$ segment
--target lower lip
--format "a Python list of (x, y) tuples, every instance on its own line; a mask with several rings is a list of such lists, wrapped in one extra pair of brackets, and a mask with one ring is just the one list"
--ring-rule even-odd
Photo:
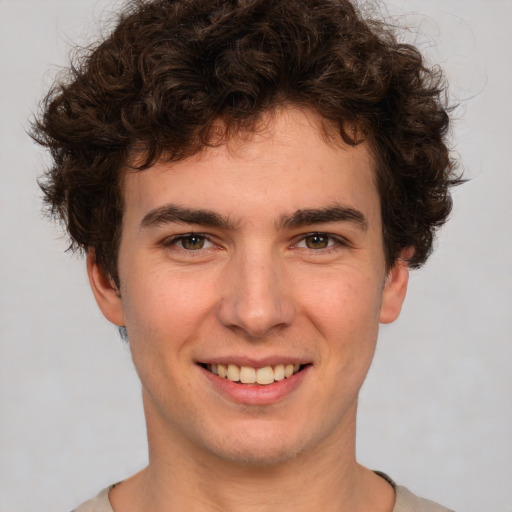
[(310, 369), (311, 365), (307, 365), (302, 370), (288, 378), (266, 385), (243, 384), (239, 382), (233, 382), (226, 378), (222, 378), (215, 375), (201, 366), (199, 367), (218, 392), (235, 402), (248, 405), (266, 405), (275, 403), (283, 399), (295, 391), (301, 385)]

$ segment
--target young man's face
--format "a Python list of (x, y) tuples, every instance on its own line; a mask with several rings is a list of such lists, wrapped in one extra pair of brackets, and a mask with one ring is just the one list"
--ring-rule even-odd
[[(326, 142), (314, 113), (290, 108), (281, 112), (255, 135), (234, 138), (229, 143), (174, 164), (160, 163), (145, 171), (125, 175), (124, 188), (125, 207), (119, 256), (120, 296), (99, 273), (92, 254), (89, 258), (90, 279), (101, 309), (112, 322), (126, 326), (135, 366), (142, 383), (150, 446), (178, 446), (189, 453), (245, 463), (270, 464), (286, 461), (311, 449), (327, 450), (353, 443), (357, 396), (374, 354), (379, 322), (391, 322), (398, 316), (407, 284), (407, 266), (398, 263), (389, 273), (385, 268), (379, 201), (369, 151), (365, 143), (355, 148)], [(283, 379), (283, 371), (295, 364), (295, 374)], [(261, 384), (235, 382), (241, 369), (241, 380), (259, 380)], [(228, 377), (216, 376), (228, 368)]]

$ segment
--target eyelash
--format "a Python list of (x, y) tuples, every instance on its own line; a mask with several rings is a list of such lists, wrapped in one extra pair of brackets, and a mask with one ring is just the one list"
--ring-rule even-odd
[[(345, 247), (349, 246), (349, 242), (342, 237), (323, 232), (311, 232), (313, 233), (308, 233), (301, 236), (296, 243), (294, 243), (292, 247), (298, 250), (304, 250), (309, 251), (312, 253), (319, 253), (324, 254), (336, 251), (341, 247)], [(307, 239), (311, 237), (317, 237), (327, 239), (328, 246), (314, 249), (309, 247), (299, 247), (299, 244), (302, 243), (306, 244)]]
[(179, 247), (178, 244), (188, 239), (195, 237), (203, 240), (201, 241), (206, 242), (213, 244), (210, 238), (206, 235), (200, 233), (192, 232), (172, 237), (165, 239), (162, 244), (164, 247), (168, 247), (177, 246), (181, 250), (192, 253), (197, 252), (204, 248), (201, 247), (197, 249), (188, 249), (184, 247)]
[[(303, 235), (289, 247), (293, 249), (309, 251), (314, 253), (317, 252), (323, 254), (338, 250), (341, 247), (345, 247), (349, 245), (348, 241), (342, 237), (323, 232), (311, 232)], [(180, 247), (178, 244), (194, 237), (199, 238), (203, 243), (208, 243), (213, 244), (212, 240), (206, 235), (201, 233), (192, 232), (180, 235), (179, 235), (165, 239), (162, 244), (165, 247), (176, 247), (180, 250), (190, 253), (199, 252), (203, 249), (209, 249), (212, 247), (199, 247), (196, 249), (188, 249), (182, 246)], [(314, 237), (327, 239), (327, 246), (318, 248), (304, 247), (299, 246), (300, 243), (307, 244), (307, 239)]]

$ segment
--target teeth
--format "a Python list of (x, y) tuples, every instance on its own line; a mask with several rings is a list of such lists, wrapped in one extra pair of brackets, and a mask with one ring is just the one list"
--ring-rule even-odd
[(251, 384), (256, 382), (257, 378), (255, 369), (250, 367), (242, 366), (240, 369), (240, 381), (245, 384)]
[(274, 368), (274, 379), (277, 381), (283, 380), (285, 377), (285, 372), (284, 365), (280, 364), (281, 365), (276, 365)]
[(273, 383), (275, 379), (274, 374), (274, 370), (269, 366), (261, 368), (259, 368), (256, 372), (256, 380), (258, 384), (264, 385)]
[(229, 364), (227, 368), (227, 378), (232, 381), (236, 382), (240, 380), (240, 369), (237, 365)]
[(256, 368), (244, 366), (239, 366), (232, 364), (214, 364), (206, 366), (208, 370), (222, 378), (226, 378), (234, 382), (240, 382), (244, 384), (255, 384), (266, 385), (271, 384), (276, 381), (280, 381), (291, 376), (299, 371), (301, 366), (300, 364), (280, 364), (273, 366), (268, 366), (260, 368)]

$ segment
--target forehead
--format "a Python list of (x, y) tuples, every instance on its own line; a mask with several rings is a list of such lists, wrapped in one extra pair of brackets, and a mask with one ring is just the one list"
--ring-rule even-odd
[(264, 213), (280, 215), (302, 208), (318, 208), (330, 204), (339, 203), (368, 210), (367, 214), (378, 215), (379, 202), (375, 184), (373, 160), (367, 142), (354, 146), (348, 146), (318, 114), (310, 110), (295, 108), (284, 108), (271, 114), (264, 115), (252, 131), (240, 131), (232, 135), (227, 142), (205, 149), (186, 159), (171, 163), (162, 161), (143, 171), (126, 173), (123, 185), (125, 215), (143, 216), (147, 211), (170, 202), (188, 207), (201, 207), (247, 219), (260, 216)]

